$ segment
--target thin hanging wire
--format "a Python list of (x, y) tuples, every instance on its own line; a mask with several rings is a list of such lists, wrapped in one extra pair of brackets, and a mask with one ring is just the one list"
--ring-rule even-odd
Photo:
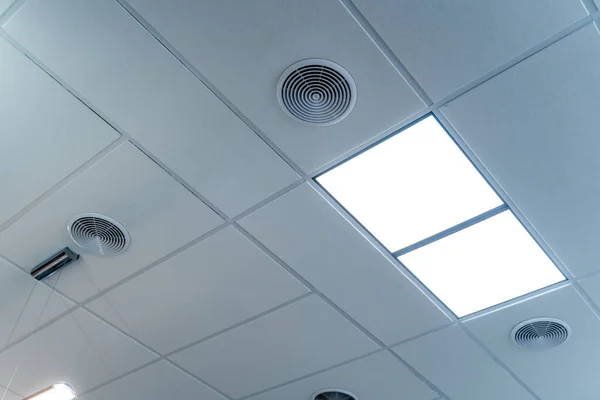
[[(23, 316), (31, 301), (34, 293), (40, 284), (40, 281), (36, 280), (35, 281), (27, 298), (6, 340), (2, 349), (3, 351), (9, 345), (14, 334), (23, 317)], [(50, 288), (50, 292), (46, 300), (43, 308), (34, 325), (31, 329), (31, 333), (36, 330), (43, 314), (44, 314), (47, 307), (58, 283), (62, 272), (61, 270), (53, 286), (45, 285)], [(12, 375), (8, 383), (4, 389), (4, 392), (0, 400), (3, 400), (10, 389), (20, 364), (20, 360), (16, 365)]]
[[(121, 323), (126, 328), (126, 332), (135, 337), (136, 336), (132, 329), (122, 316), (114, 306), (108, 297), (106, 293), (98, 297), (103, 299), (107, 303), (111, 310), (118, 318)], [(85, 268), (81, 268), (93, 286), (97, 293), (100, 293), (102, 290), (97, 284)]]
[(2, 350), (4, 350), (10, 342), (10, 340), (20, 322), (25, 310), (27, 307), (36, 288), (39, 282), (39, 281), (36, 280), (20, 312), (15, 323), (12, 328), (2, 348)]
[[(112, 303), (107, 295), (110, 292), (108, 292), (98, 297), (103, 299), (125, 328), (126, 332), (131, 336), (135, 338), (139, 337), (134, 329), (127, 323), (125, 319), (117, 309)], [(174, 383), (170, 377), (170, 373), (164, 369), (177, 369), (173, 365), (167, 362), (160, 364), (160, 359), (155, 361), (162, 372), (161, 376), (166, 382), (168, 384), (169, 392), (175, 395), (178, 393), (179, 387)], [(84, 267), (83, 270), (86, 275), (91, 283), (99, 293), (101, 290), (94, 280), (89, 274), (87, 270)]]
[[(60, 270), (59, 269), (57, 278), (53, 285), (49, 294), (41, 311), (38, 316), (34, 325), (33, 330), (37, 329), (46, 310), (49, 304), (51, 299), (55, 292), (55, 288), (56, 288), (59, 282), (61, 277), (64, 270)], [(65, 311), (69, 310), (69, 307), (65, 307)]]
[[(75, 309), (68, 313), (68, 314), (73, 321), (77, 327), (82, 336), (87, 343), (93, 354), (96, 359), (99, 360), (100, 364), (104, 370), (107, 378), (114, 376), (110, 373), (110, 369), (107, 364), (105, 359), (99, 355), (101, 354), (96, 348), (93, 341), (90, 338), (88, 334), (83, 328), (77, 319), (74, 315)], [(80, 268), (85, 274), (90, 281), (90, 282), (98, 291), (98, 287), (95, 282), (92, 278), (87, 272), (85, 266), (81, 265), (74, 264), (74, 268)], [(59, 294), (59, 297), (65, 306), (68, 307), (64, 298), (64, 297)]]
[[(62, 274), (65, 270), (60, 270), (57, 275), (56, 281), (51, 285), (44, 284), (37, 280), (33, 286), (2, 349), (4, 349), (8, 346), (24, 316), (27, 309), (34, 297), (34, 293), (40, 284), (49, 288), (50, 292), (39, 315), (37, 316), (35, 324), (30, 331), (35, 331), (38, 327), (51, 301), (52, 296), (57, 295), (64, 306), (65, 310), (69, 310), (73, 307), (66, 302), (64, 297), (60, 293), (55, 290), (60, 281)], [(115, 374), (111, 373), (106, 361), (101, 355), (89, 335), (82, 326), (73, 313), (76, 310), (72, 309), (68, 314), (75, 324), (82, 335), (89, 348), (104, 370), (107, 378), (112, 378)], [(105, 293), (100, 297), (107, 303), (111, 310), (125, 328), (127, 333), (135, 338), (139, 337), (134, 330), (112, 303)], [(168, 363), (158, 364), (163, 371), (161, 375), (169, 387), (170, 393), (177, 393), (178, 387), (172, 380), (169, 372), (164, 369), (176, 368)], [(99, 286), (88, 272), (86, 267), (81, 265), (74, 263), (72, 268), (81, 268), (86, 277), (97, 292), (101, 291)], [(11, 386), (17, 373), (20, 364), (20, 360), (16, 366), (0, 400), (4, 400), (7, 393), (11, 390)]]
[[(132, 337), (137, 338), (135, 330), (127, 323), (125, 319), (112, 303), (106, 293), (99, 297), (107, 303), (113, 313), (114, 313), (125, 328), (126, 332)], [(169, 388), (169, 393), (175, 394), (178, 393), (178, 387), (172, 380), (168, 371), (165, 371), (165, 368), (176, 368), (169, 363), (164, 363), (162, 364), (158, 364), (162, 371), (161, 377), (165, 380)], [(85, 332), (73, 316), (75, 322), (94, 352), (97, 358), (101, 360), (108, 374), (108, 368), (104, 359), (100, 357), (98, 353), (91, 344), (91, 341)], [(100, 288), (85, 267), (81, 267), (83, 271), (92, 285), (93, 285), (97, 292), (101, 292)], [(156, 364), (160, 362), (160, 360), (156, 360)]]
[(17, 365), (16, 365), (12, 375), (6, 387), (0, 400), (4, 400), (5, 397), (10, 387), (18, 369), (19, 365), (17, 362)]

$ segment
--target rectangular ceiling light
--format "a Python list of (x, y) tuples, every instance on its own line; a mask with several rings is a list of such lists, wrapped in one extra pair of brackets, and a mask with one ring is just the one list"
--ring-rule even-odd
[(565, 278), (516, 218), (435, 118), (429, 116), (316, 178), (320, 184), (459, 317), (481, 310), (561, 281)]
[(434, 117), (429, 116), (381, 143), (318, 177), (317, 181), (385, 246), (392, 252), (396, 251), (501, 205), (502, 201), (465, 156)]
[(76, 398), (76, 393), (72, 386), (68, 384), (63, 382), (59, 382), (33, 395), (26, 398), (25, 400), (72, 400)]
[(510, 211), (506, 211), (434, 242), (400, 256), (399, 260), (444, 303), (459, 317), (484, 309), (564, 280), (566, 279)]

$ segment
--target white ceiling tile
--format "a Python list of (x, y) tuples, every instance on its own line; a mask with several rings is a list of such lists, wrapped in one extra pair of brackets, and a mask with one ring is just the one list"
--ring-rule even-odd
[(72, 87), (111, 121), (135, 138), (146, 148), (213, 203), (230, 215), (237, 214), (286, 186), (298, 178), (293, 170), (148, 33), (115, 2), (98, 1), (82, 2), (77, 0), (54, 2), (32, 0), (25, 3), (4, 27), (11, 35)]
[(90, 309), (130, 333), (153, 349), (163, 353), (170, 352), (308, 292), (307, 288), (233, 228), (229, 227), (210, 237), (150, 270), (120, 286), (88, 305)]
[(521, 400), (533, 400), (534, 398), (458, 327), (454, 326), (432, 333), (394, 348), (397, 353), (406, 361), (452, 399), (469, 400), (504, 400), (508, 399)]
[(0, 135), (0, 169), (5, 172), (0, 175), (0, 185), (9, 196), (4, 195), (0, 197), (0, 223), (4, 222), (63, 179), (118, 137), (118, 133), (53, 80), (28, 59), (4, 40), (0, 38), (0, 89), (3, 94), (0, 98), (0, 119), (2, 123), (2, 135)]
[(130, 248), (119, 256), (103, 257), (87, 253), (57, 276), (56, 288), (76, 300), (83, 300), (135, 272), (219, 225), (223, 221), (205, 205), (130, 143), (126, 142), (111, 152), (72, 181), (32, 210), (0, 234), (0, 253), (27, 271), (65, 246), (70, 246), (77, 251), (78, 247), (71, 242), (66, 227), (72, 217), (85, 212), (95, 212), (107, 215), (122, 223), (132, 236)]
[(73, 303), (63, 298), (49, 287), (41, 283), (14, 266), (4, 260), (0, 259), (0, 349), (17, 340), (43, 324), (65, 312), (72, 307)]
[[(424, 107), (423, 103), (342, 5), (336, 1), (288, 1), (270, 0), (258, 2), (198, 2), (190, 0), (173, 3), (148, 0), (131, 0), (130, 4), (165, 37), (190, 62), (281, 149), (306, 171), (312, 171), (398, 123)], [(325, 58), (339, 64), (347, 70), (354, 79), (357, 89), (357, 101), (353, 110), (343, 122), (327, 127), (308, 127), (293, 120), (284, 113), (277, 101), (276, 90), (277, 80), (286, 68), (297, 61), (311, 58)]]
[(436, 101), (448, 95), (505, 63), (586, 16), (587, 12), (580, 1), (556, 0), (545, 2), (511, 0), (490, 0), (471, 2), (455, 0), (441, 2), (433, 0), (414, 0), (406, 1), (382, 0), (378, 1), (356, 0), (357, 6), (425, 90)]
[(130, 399), (134, 400), (141, 399), (150, 400), (185, 399), (223, 400), (224, 398), (195, 379), (184, 373), (169, 363), (163, 360), (137, 371), (89, 393), (77, 398), (81, 400)]
[(191, 347), (170, 357), (173, 361), (231, 397), (237, 398), (251, 394), (356, 357), (377, 349), (377, 345), (348, 321), (317, 296), (310, 296), (246, 324)]
[(94, 317), (84, 310), (79, 309), (67, 315), (0, 354), (0, 381), (6, 386), (16, 368), (10, 387), (14, 391), (23, 396), (29, 395), (60, 381), (66, 381), (73, 385), (78, 392), (83, 392), (144, 364), (152, 360), (155, 356), (102, 321)]
[(382, 341), (389, 344), (397, 342), (449, 323), (449, 319), (415, 286), (399, 271), (397, 266), (390, 262), (338, 213), (331, 205), (309, 186), (305, 184), (289, 192), (241, 220), (241, 225), (291, 267)]
[(310, 399), (315, 392), (329, 388), (338, 388), (349, 391), (360, 399), (391, 399), (395, 398), (417, 400), (427, 400), (436, 398), (436, 393), (432, 390), (389, 353), (385, 352), (380, 352), (372, 355), (275, 389), (250, 398), (252, 400), (279, 400), (284, 398), (290, 400), (303, 400)]
[[(584, 400), (597, 399), (600, 386), (596, 373), (600, 367), (600, 349), (597, 345), (597, 339), (600, 335), (600, 321), (571, 285), (479, 317), (465, 323), (466, 327), (472, 331), (481, 341), (537, 394), (544, 400), (563, 400), (569, 398)], [(566, 342), (556, 348), (548, 350), (534, 350), (518, 348), (510, 339), (511, 329), (524, 320), (538, 317), (550, 317), (562, 320), (572, 328), (572, 337)]]
[(576, 275), (582, 275), (598, 269), (597, 252), (600, 233), (600, 214), (596, 200), (600, 195), (600, 183), (597, 172), (600, 168), (600, 138), (596, 132), (600, 122), (600, 99), (596, 89), (600, 84), (600, 36), (594, 25), (588, 25), (453, 101), (442, 111), (460, 135), (566, 266)]

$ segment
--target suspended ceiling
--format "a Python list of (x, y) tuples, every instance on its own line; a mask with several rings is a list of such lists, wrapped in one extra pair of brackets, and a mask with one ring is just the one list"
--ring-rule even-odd
[[(9, 400), (25, 397), (57, 381), (70, 381), (84, 400), (113, 398), (152, 399), (191, 397), (214, 400), (308, 399), (315, 391), (333, 386), (351, 391), (362, 400), (385, 398), (419, 400), (598, 399), (600, 352), (596, 344), (600, 331), (599, 197), (600, 55), (599, 11), (591, 0), (555, 0), (550, 2), (433, 0), (212, 2), (208, 1), (109, 0), (1, 0), (0, 5), (0, 121), (0, 182), (3, 189), (0, 199), (0, 382)], [(459, 320), (313, 180), (315, 176), (431, 112), (435, 115), (565, 275), (567, 281)], [(354, 111), (340, 123), (326, 128), (307, 127), (290, 119), (278, 105), (274, 87), (283, 69), (305, 58), (325, 58), (343, 66), (356, 82), (358, 96)], [(41, 284), (27, 275), (33, 266), (71, 242), (65, 227), (73, 215), (95, 211), (115, 218), (128, 228), (133, 239), (129, 251), (111, 258), (88, 255)], [(560, 347), (544, 352), (525, 351), (510, 343), (510, 330), (519, 322), (532, 317), (558, 317), (572, 327), (572, 338)]]

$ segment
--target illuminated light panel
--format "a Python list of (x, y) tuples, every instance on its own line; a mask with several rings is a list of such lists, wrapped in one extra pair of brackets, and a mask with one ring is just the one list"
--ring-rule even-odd
[(57, 383), (31, 396), (26, 398), (25, 400), (71, 400), (76, 398), (76, 393), (73, 387), (66, 383), (60, 382), (62, 383)]
[(444, 303), (459, 317), (473, 313), (564, 280), (565, 278), (562, 274), (509, 210), (434, 242), (400, 256), (399, 260)]
[(346, 162), (318, 177), (317, 181), (385, 246), (392, 252), (403, 248), (503, 204), (501, 200), (434, 117), (428, 117)]

